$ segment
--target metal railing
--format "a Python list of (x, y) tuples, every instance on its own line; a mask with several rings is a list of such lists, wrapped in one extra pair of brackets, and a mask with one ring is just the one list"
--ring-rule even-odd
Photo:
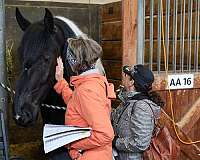
[(163, 9), (161, 5), (161, 0), (138, 0), (138, 49), (137, 63), (147, 64), (151, 70), (159, 72), (164, 71), (164, 61), (162, 41), (163, 41), (162, 34), (162, 19), (163, 17), (164, 25), (165, 39), (164, 39), (166, 50), (166, 57), (167, 67), (169, 71), (174, 72), (196, 72), (200, 69), (199, 54), (199, 24), (200, 4), (200, 0), (162, 0)]

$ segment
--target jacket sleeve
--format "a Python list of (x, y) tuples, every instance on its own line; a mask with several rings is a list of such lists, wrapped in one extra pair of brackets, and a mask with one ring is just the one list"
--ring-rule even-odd
[(117, 149), (121, 151), (140, 152), (141, 152), (147, 149), (150, 143), (154, 126), (154, 119), (153, 114), (150, 108), (147, 103), (142, 101), (138, 101), (135, 105), (134, 110), (131, 116), (130, 125), (130, 136), (125, 137), (121, 138), (117, 138), (116, 142), (115, 144)]
[(72, 148), (83, 150), (86, 150), (106, 145), (112, 143), (112, 140), (114, 136), (114, 134), (111, 123), (110, 118), (110, 112), (108, 108), (106, 108), (106, 101), (105, 103), (106, 98), (101, 96), (105, 94), (101, 92), (106, 92), (102, 89), (96, 88), (93, 89), (82, 89), (81, 92), (77, 92), (77, 96), (80, 104), (80, 113), (81, 115), (87, 122), (92, 129), (90, 137), (73, 143), (71, 145)]
[(65, 103), (66, 104), (67, 104), (72, 95), (72, 91), (69, 86), (67, 81), (64, 79), (63, 79), (59, 81), (55, 84), (54, 88), (55, 90), (58, 94), (62, 94), (63, 99)]

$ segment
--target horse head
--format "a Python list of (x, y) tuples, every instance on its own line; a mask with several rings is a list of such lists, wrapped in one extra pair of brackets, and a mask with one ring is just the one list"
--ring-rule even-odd
[[(65, 47), (66, 43), (66, 38), (73, 37), (77, 36), (75, 31), (72, 29), (70, 24), (65, 24), (65, 26), (61, 24), (62, 22), (57, 18), (53, 17), (51, 12), (47, 9), (45, 9), (45, 14), (44, 19), (34, 23), (31, 23), (23, 17), (18, 8), (16, 10), (16, 18), (18, 23), (20, 27), (24, 33), (20, 44), (18, 49), (18, 53), (21, 64), (21, 72), (18, 79), (16, 83), (16, 92), (14, 100), (13, 110), (13, 114), (15, 121), (19, 124), (23, 126), (28, 126), (34, 124), (37, 118), (41, 103), (44, 101), (49, 92), (53, 87), (55, 83), (55, 78), (54, 78), (56, 62), (56, 57), (60, 56), (64, 58), (62, 53)], [(70, 77), (73, 73), (70, 68), (65, 67), (65, 77)]]
[[(52, 13), (47, 9), (45, 9), (45, 15), (43, 19), (37, 22), (31, 23), (26, 19), (22, 15), (18, 9), (16, 9), (16, 18), (18, 23), (20, 27), (24, 33), (18, 49), (19, 58), (21, 62), (22, 66), (21, 72), (18, 79), (16, 83), (16, 89), (13, 108), (13, 116), (17, 124), (24, 126), (31, 126), (36, 122), (39, 111), (41, 109), (43, 120), (48, 119), (45, 123), (61, 124), (64, 123), (64, 112), (55, 111), (51, 111), (47, 109), (40, 108), (41, 104), (45, 102), (50, 102), (56, 105), (62, 101), (63, 106), (64, 104), (62, 98), (56, 94), (52, 87), (56, 84), (55, 78), (55, 74), (56, 60), (58, 56), (62, 57), (63, 61), (65, 61), (64, 72), (64, 77), (69, 79), (70, 76), (74, 75), (65, 58), (65, 53), (67, 49), (67, 39), (80, 36), (87, 39), (87, 36), (70, 20), (64, 17), (53, 17)], [(105, 71), (102, 64), (100, 59), (96, 62), (96, 67), (100, 70), (103, 75)]]

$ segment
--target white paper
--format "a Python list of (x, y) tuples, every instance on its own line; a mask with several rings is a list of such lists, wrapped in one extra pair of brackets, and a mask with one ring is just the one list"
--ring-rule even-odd
[(44, 149), (45, 153), (47, 153), (65, 145), (77, 140), (79, 140), (83, 138), (89, 137), (91, 134), (91, 128), (82, 128), (73, 126), (61, 125), (57, 125), (45, 124), (43, 131), (43, 137)]

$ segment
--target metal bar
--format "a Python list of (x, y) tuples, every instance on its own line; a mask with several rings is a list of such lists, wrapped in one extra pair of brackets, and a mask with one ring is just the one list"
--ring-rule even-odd
[(141, 0), (139, 1), (138, 2), (138, 30), (137, 35), (138, 33), (137, 38), (138, 38), (137, 53), (137, 63), (142, 64), (144, 64), (144, 45), (145, 35), (145, 31), (144, 33), (145, 29), (144, 27), (145, 25), (145, 10), (143, 2), (144, 4), (145, 2), (145, 0)]
[[(6, 79), (6, 74), (5, 57), (5, 23), (5, 4), (4, 0), (0, 0), (0, 82), (1, 82), (5, 84), (7, 77)], [(7, 95), (6, 91), (2, 88), (0, 88), (0, 107), (3, 107), (1, 108), (0, 108), (3, 112), (3, 118), (1, 118), (1, 123), (2, 125), (7, 126), (7, 124), (4, 125), (7, 121), (6, 113), (7, 109)], [(3, 136), (4, 140), (5, 151), (4, 149), (5, 155), (5, 160), (8, 160), (8, 144), (7, 146), (8, 141), (7, 134), (6, 135), (7, 129), (5, 126), (3, 129), (2, 127)]]
[(181, 41), (180, 45), (181, 57), (180, 61), (181, 67), (181, 72), (185, 71), (184, 70), (184, 54), (185, 50), (184, 52), (185, 38), (185, 0), (184, 0), (182, 1), (181, 2)]
[(180, 19), (181, 19), (180, 24), (180, 47), (179, 45), (180, 49), (180, 54), (179, 52), (180, 56), (179, 62), (180, 66), (180, 72), (182, 69), (182, 44), (183, 30), (183, 1), (181, 1), (181, 12), (180, 16), (181, 14)]
[(191, 41), (192, 35), (191, 37), (192, 33), (192, 12), (193, 0), (189, 0), (188, 11), (189, 12), (188, 19), (188, 51), (187, 55), (189, 52), (189, 56), (186, 57), (188, 57), (187, 60), (187, 70), (190, 71), (191, 71)]
[(197, 26), (198, 12), (198, 3), (197, 1), (195, 8), (196, 6), (195, 11), (195, 35), (194, 40), (195, 38), (194, 44), (195, 42), (194, 53), (194, 70), (196, 70), (196, 62), (197, 48)]
[(143, 47), (143, 53), (142, 64), (144, 64), (144, 58), (145, 52), (144, 54), (145, 44), (145, 15), (146, 17), (145, 13), (146, 5), (145, 7), (146, 3), (145, 5), (145, 0), (143, 0), (143, 45), (144, 49)]
[(153, 22), (154, 16), (153, 18), (154, 14), (153, 16), (154, 12), (153, 14), (154, 10), (154, 0), (151, 0), (150, 7), (150, 51), (149, 62), (150, 68), (152, 71), (153, 57)]
[(8, 140), (7, 135), (5, 119), (5, 111), (3, 114), (1, 111), (0, 116), (1, 114), (1, 120), (0, 118), (1, 122), (1, 126), (3, 138), (4, 153), (4, 160), (9, 160), (8, 155), (8, 142), (7, 144)]
[(169, 24), (170, 10), (170, 0), (167, 0), (166, 11), (166, 16), (165, 31), (165, 38), (166, 52), (166, 59), (167, 69), (168, 71), (169, 61)]
[(200, 9), (200, 1), (198, 0), (196, 8), (196, 17), (195, 24), (196, 22), (195, 28), (196, 32), (195, 30), (195, 43), (196, 41), (195, 50), (195, 57), (194, 55), (195, 59), (195, 61), (194, 59), (195, 63), (195, 70), (197, 73), (198, 69), (198, 59), (199, 55), (198, 57), (199, 43), (199, 17), (200, 11), (199, 13)]
[(161, 24), (162, 19), (160, 18), (162, 18), (161, 9), (161, 1), (158, 1), (158, 32), (157, 41), (158, 45), (157, 50), (157, 69), (159, 74), (161, 70), (161, 34), (162, 22)]
[(177, 40), (177, 13), (178, 1), (176, 0), (174, 0), (174, 4), (173, 15), (173, 71), (176, 72), (176, 54)]

